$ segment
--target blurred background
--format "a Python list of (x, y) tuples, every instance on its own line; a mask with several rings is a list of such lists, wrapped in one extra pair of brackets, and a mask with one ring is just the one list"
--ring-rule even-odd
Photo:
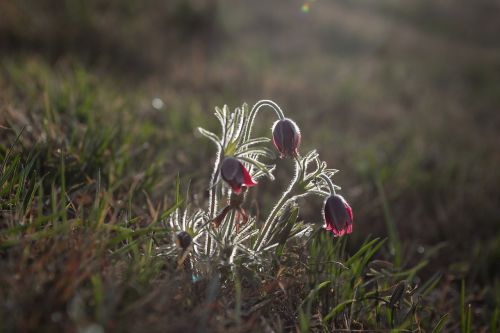
[[(493, 306), (500, 289), (500, 21), (500, 2), (493, 0), (406, 0), (319, 0), (313, 1), (147, 0), (2, 0), (0, 6), (0, 115), (15, 124), (36, 123), (44, 111), (27, 102), (41, 85), (69, 79), (72, 88), (91, 90), (97, 96), (88, 108), (95, 108), (99, 126), (114, 127), (117, 121), (130, 122), (128, 139), (140, 148), (139, 167), (149, 168), (153, 157), (158, 162), (154, 171), (163, 175), (163, 181), (153, 185), (157, 196), (163, 195), (179, 171), (183, 178), (192, 180), (191, 192), (201, 194), (206, 190), (214, 148), (195, 134), (195, 128), (201, 125), (216, 131), (212, 108), (226, 104), (232, 108), (264, 98), (275, 100), (302, 130), (302, 152), (316, 148), (331, 167), (342, 170), (334, 178), (354, 208), (355, 227), (350, 244), (354, 247), (369, 235), (396, 238), (404, 250), (404, 261), (418, 261), (423, 256), (429, 256), (428, 274), (438, 271), (445, 272), (445, 282), (465, 277), (478, 303)], [(252, 199), (264, 210), (274, 188), (263, 182)], [(321, 223), (320, 203), (310, 202), (302, 211), (303, 219)], [(267, 135), (273, 119), (271, 112), (260, 114), (260, 131)], [(69, 108), (73, 103), (70, 97), (54, 107)], [(278, 180), (286, 180), (287, 172), (278, 172)], [(287, 170), (290, 160), (278, 162)]]

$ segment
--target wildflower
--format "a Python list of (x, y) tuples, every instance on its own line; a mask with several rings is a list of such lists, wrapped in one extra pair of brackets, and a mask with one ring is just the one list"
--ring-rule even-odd
[(301, 138), (299, 129), (295, 122), (288, 118), (284, 118), (275, 122), (272, 128), (273, 139), (273, 143), (276, 148), (280, 153), (282, 157), (288, 156), (293, 157), (298, 155), (298, 148), (300, 144), (300, 140)]
[(178, 246), (184, 250), (185, 250), (191, 245), (192, 239), (191, 235), (187, 232), (186, 231), (182, 231), (177, 234), (176, 242)]
[(226, 157), (223, 161), (221, 167), (220, 172), (222, 179), (230, 185), (232, 189), (235, 194), (241, 194), (242, 186), (249, 187), (256, 185), (248, 171), (240, 161), (235, 158), (231, 157)]
[(343, 197), (337, 194), (333, 194), (328, 197), (325, 201), (324, 208), (324, 217), (326, 224), (326, 230), (331, 231), (337, 236), (342, 236), (345, 234), (349, 234), (352, 232), (353, 216), (352, 209)]

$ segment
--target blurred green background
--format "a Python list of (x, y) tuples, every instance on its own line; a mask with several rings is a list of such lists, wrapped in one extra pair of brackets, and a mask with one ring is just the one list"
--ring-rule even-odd
[[(158, 198), (164, 194), (179, 171), (184, 179), (192, 179), (192, 192), (204, 197), (214, 151), (210, 144), (196, 135), (194, 129), (200, 125), (216, 130), (213, 114), (214, 106), (227, 104), (232, 108), (264, 98), (276, 101), (300, 126), (302, 133), (302, 152), (316, 148), (329, 165), (340, 170), (335, 179), (354, 209), (355, 225), (352, 241), (355, 245), (371, 235), (386, 237), (394, 224), (403, 247), (406, 261), (418, 260), (430, 250), (440, 246), (428, 269), (429, 273), (438, 270), (445, 272), (449, 280), (465, 277), (472, 282), (471, 289), (482, 303), (485, 293), (500, 289), (500, 47), (500, 2), (492, 0), (406, 0), (318, 0), (314, 1), (138, 0), (2, 0), (0, 7), (0, 126), (18, 128), (39, 123), (45, 114), (34, 101), (40, 99), (39, 88), (47, 84), (55, 95), (67, 89), (91, 90), (96, 97), (88, 105), (95, 112), (96, 126), (113, 129), (117, 122), (127, 123), (127, 137), (135, 151), (137, 168), (151, 168), (163, 175), (163, 182), (151, 185)], [(273, 186), (263, 182), (253, 199), (264, 209), (273, 193)], [(312, 202), (301, 213), (304, 219), (321, 223), (320, 204)], [(260, 131), (268, 134), (273, 118), (261, 114)], [(75, 103), (71, 96), (54, 106), (65, 110)], [(286, 172), (278, 172), (278, 180), (285, 180)]]

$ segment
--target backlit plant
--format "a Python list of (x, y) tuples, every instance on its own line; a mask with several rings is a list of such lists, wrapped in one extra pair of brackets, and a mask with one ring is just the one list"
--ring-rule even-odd
[[(334, 184), (331, 178), (338, 170), (328, 168), (326, 162), (321, 160), (317, 151), (313, 150), (301, 155), (299, 149), (301, 134), (298, 126), (293, 120), (286, 118), (282, 110), (275, 102), (268, 100), (260, 100), (251, 109), (245, 104), (231, 112), (227, 106), (216, 108), (215, 114), (221, 126), (221, 131), (219, 135), (202, 128), (198, 128), (199, 132), (215, 144), (217, 151), (209, 185), (208, 205), (206, 209), (199, 209), (190, 219), (185, 211), (182, 218), (177, 217), (182, 213), (177, 212), (170, 220), (170, 225), (177, 233), (177, 238), (184, 231), (192, 234), (195, 262), (199, 259), (221, 258), (225, 262), (233, 264), (238, 257), (259, 260), (264, 252), (281, 251), (289, 239), (310, 234), (313, 229), (312, 224), (297, 222), (298, 212), (297, 199), (312, 195), (327, 199), (324, 213), (326, 230), (333, 231), (333, 236), (340, 236), (352, 232), (352, 210), (342, 197), (335, 194), (339, 187)], [(244, 208), (245, 200), (248, 194), (263, 176), (274, 182), (273, 172), (277, 166), (271, 162), (276, 159), (276, 151), (281, 158), (293, 158), (294, 171), (288, 184), (278, 184), (283, 190), (262, 223), (258, 223), (257, 218)], [(271, 137), (252, 137), (258, 112), (265, 109), (274, 111), (278, 119), (272, 126)], [(329, 204), (332, 198), (342, 198), (343, 207)], [(187, 248), (182, 247), (183, 254)]]

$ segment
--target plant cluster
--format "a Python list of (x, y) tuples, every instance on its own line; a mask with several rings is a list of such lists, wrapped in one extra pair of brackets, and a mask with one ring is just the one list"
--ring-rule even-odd
[[(217, 108), (215, 114), (221, 126), (220, 135), (198, 127), (199, 132), (215, 144), (217, 150), (209, 186), (208, 206), (190, 211), (189, 207), (179, 208), (168, 218), (168, 228), (174, 232), (176, 246), (169, 245), (169, 255), (177, 258), (177, 271), (185, 271), (193, 282), (214, 279), (235, 289), (236, 317), (241, 320), (243, 310), (241, 285), (260, 285), (262, 294), (284, 294), (284, 302), (264, 296), (263, 306), (272, 301), (269, 317), (274, 317), (273, 327), (278, 331), (294, 328), (300, 331), (329, 331), (339, 329), (363, 329), (367, 327), (408, 329), (421, 327), (422, 322), (437, 321), (436, 331), (442, 330), (447, 317), (438, 318), (432, 311), (426, 312), (424, 300), (440, 280), (439, 274), (420, 285), (413, 283), (417, 273), (428, 262), (403, 270), (400, 263), (372, 259), (386, 241), (377, 239), (368, 240), (350, 257), (345, 254), (346, 242), (343, 236), (353, 231), (353, 212), (346, 200), (336, 192), (341, 188), (333, 183), (332, 177), (338, 170), (329, 168), (315, 149), (300, 155), (301, 133), (296, 123), (285, 116), (280, 107), (271, 100), (260, 100), (250, 110), (246, 104), (230, 112), (229, 107)], [(262, 222), (246, 208), (245, 199), (263, 176), (274, 181), (276, 152), (283, 158), (292, 158), (295, 168), (290, 180)], [(298, 221), (299, 205), (297, 200), (310, 195), (317, 196), (323, 203), (323, 226), (318, 226)], [(251, 137), (258, 112), (266, 107), (276, 113), (278, 119), (272, 126), (271, 137)], [(272, 140), (274, 150), (267, 147)], [(256, 312), (251, 307), (246, 313)]]
[[(186, 257), (187, 251), (193, 250), (195, 267), (197, 261), (205, 261), (217, 257), (226, 257), (228, 263), (232, 264), (236, 261), (261, 259), (265, 252), (282, 251), (288, 240), (310, 234), (313, 228), (309, 223), (297, 222), (297, 199), (310, 195), (316, 195), (324, 198), (324, 211), (325, 228), (336, 236), (341, 236), (352, 232), (353, 215), (351, 208), (344, 198), (335, 192), (340, 188), (334, 184), (331, 178), (338, 170), (328, 168), (326, 162), (321, 160), (317, 151), (313, 150), (301, 156), (299, 150), (301, 135), (299, 128), (293, 120), (286, 118), (282, 110), (275, 102), (268, 100), (260, 100), (250, 110), (246, 103), (230, 112), (228, 107), (216, 108), (215, 114), (221, 126), (221, 134), (219, 135), (198, 127), (199, 132), (212, 141), (218, 147), (209, 186), (208, 208), (198, 209), (190, 215), (187, 211), (182, 212), (184, 218), (178, 219), (179, 212), (169, 219), (171, 229), (177, 230), (177, 242), (182, 251), (182, 257)], [(277, 154), (267, 146), (271, 141), (281, 158), (293, 158), (295, 169), (289, 184), (285, 187), (262, 224), (244, 208), (246, 196), (263, 176), (274, 180), (273, 172), (277, 166), (271, 163)], [(276, 112), (278, 119), (272, 126), (272, 138), (264, 137), (252, 137), (253, 128), (256, 124), (256, 116), (264, 107)]]

